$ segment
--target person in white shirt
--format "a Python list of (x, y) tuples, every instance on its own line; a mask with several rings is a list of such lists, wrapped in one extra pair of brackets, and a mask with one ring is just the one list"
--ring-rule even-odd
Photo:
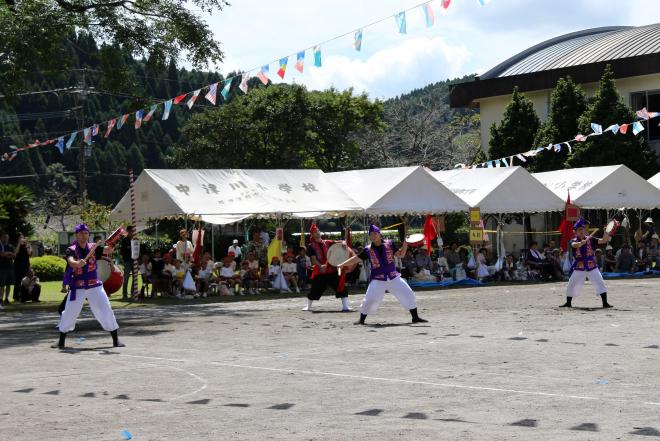
[(233, 253), (234, 253), (234, 259), (235, 261), (240, 263), (241, 259), (242, 251), (239, 245), (239, 241), (236, 239), (234, 239), (232, 244), (228, 249), (228, 254)]
[(142, 281), (141, 295), (144, 296), (146, 290), (148, 293), (148, 286), (153, 283), (152, 276), (152, 264), (148, 255), (146, 254), (142, 257), (142, 262), (139, 267), (139, 273), (141, 277)]
[(297, 264), (294, 260), (294, 256), (292, 253), (286, 255), (285, 261), (282, 265), (282, 272), (289, 287), (295, 287), (295, 291), (300, 294), (300, 290), (298, 284)]
[(193, 244), (188, 240), (188, 233), (186, 229), (183, 229), (179, 231), (180, 239), (175, 245), (176, 253), (176, 259), (182, 261), (180, 262), (186, 263), (192, 255), (194, 250)]
[(270, 237), (268, 233), (268, 232), (261, 230), (260, 232), (260, 236), (263, 243), (265, 247), (268, 247), (270, 242)]
[(234, 289), (234, 295), (240, 295), (240, 285), (241, 283), (240, 276), (237, 276), (231, 264), (235, 263), (229, 255), (224, 258), (223, 266), (219, 270), (218, 275), (218, 279), (220, 283), (225, 283), (230, 289)]
[(203, 297), (207, 297), (207, 293), (209, 285), (214, 269), (214, 265), (212, 261), (209, 253), (208, 252), (203, 255), (199, 270), (196, 279), (198, 292), (200, 292)]

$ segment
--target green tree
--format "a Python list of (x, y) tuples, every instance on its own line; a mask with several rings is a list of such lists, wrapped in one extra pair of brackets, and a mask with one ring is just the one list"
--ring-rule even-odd
[(77, 183), (75, 175), (67, 172), (63, 164), (59, 163), (50, 164), (46, 169), (46, 177), (47, 183), (41, 201), (40, 207), (46, 215), (59, 219), (63, 231), (64, 229), (64, 216), (72, 214), (72, 208), (77, 198)]
[[(218, 42), (213, 38), (213, 34), (203, 17), (228, 5), (225, 0), (28, 0), (3, 0), (0, 4), (0, 83), (6, 94), (23, 85), (26, 75), (33, 70), (35, 63), (40, 67), (63, 73), (68, 67), (66, 53), (61, 43), (76, 32), (86, 31), (95, 39), (124, 48), (129, 54), (144, 58), (147, 64), (155, 66), (165, 66), (168, 60), (177, 59), (182, 52), (186, 53), (188, 61), (198, 67), (221, 61), (223, 55)], [(118, 70), (113, 69), (114, 63), (106, 63), (109, 78), (120, 73), (122, 66), (118, 65)], [(106, 51), (103, 55), (114, 55), (117, 51)], [(196, 12), (191, 6), (201, 11)]]
[(27, 236), (32, 234), (33, 228), (31, 224), (27, 221), (27, 217), (30, 211), (33, 207), (34, 195), (27, 187), (20, 185), (0, 185), (0, 213), (4, 215), (0, 217), (0, 229), (8, 233), (12, 239), (16, 238), (19, 232)]
[(341, 93), (331, 90), (324, 92), (309, 92), (301, 85), (279, 84), (253, 90), (250, 94), (238, 97), (217, 109), (195, 115), (183, 128), (185, 143), (177, 146), (172, 153), (171, 162), (177, 167), (232, 168), (320, 168), (327, 170), (335, 170), (347, 167), (354, 163), (359, 148), (352, 136), (365, 127), (375, 127), (380, 124), (381, 104), (369, 102), (365, 96), (354, 97), (350, 92)]
[[(573, 139), (579, 133), (578, 120), (585, 111), (587, 107), (585, 94), (581, 87), (569, 77), (559, 79), (551, 95), (550, 112), (548, 119), (540, 128), (537, 133), (534, 142), (534, 147), (540, 147)], [(550, 151), (545, 151), (536, 156), (530, 164), (530, 171), (541, 172), (562, 169), (569, 153), (564, 144), (560, 152)]]
[[(573, 143), (573, 150), (566, 163), (568, 167), (584, 167), (623, 164), (642, 176), (648, 178), (658, 171), (655, 153), (650, 149), (644, 136), (634, 136), (631, 126), (625, 134), (619, 133), (615, 135), (609, 132), (599, 136), (588, 137), (585, 142)], [(583, 115), (579, 118), (579, 127), (583, 135), (591, 132), (591, 122), (600, 124), (604, 129), (613, 124), (628, 123), (635, 120), (635, 113), (622, 101), (615, 84), (614, 74), (609, 64), (602, 75), (598, 89), (592, 101)]]
[(517, 86), (514, 90), (510, 103), (506, 107), (503, 118), (500, 124), (493, 123), (490, 129), (491, 138), (490, 141), (489, 156), (492, 160), (513, 155), (529, 149), (533, 147), (534, 139), (540, 125), (539, 119), (530, 100), (518, 91)]

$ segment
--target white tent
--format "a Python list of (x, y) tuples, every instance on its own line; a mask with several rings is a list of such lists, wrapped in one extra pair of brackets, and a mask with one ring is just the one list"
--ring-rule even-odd
[[(136, 211), (139, 222), (154, 218), (191, 215), (213, 224), (230, 224), (252, 216), (261, 217), (273, 217), (278, 215), (304, 217), (315, 217), (323, 215), (338, 216), (362, 210), (360, 206), (341, 189), (337, 187), (319, 170), (204, 170), (182, 169), (161, 170), (145, 169), (135, 181)], [(111, 218), (126, 221), (130, 220), (130, 195), (128, 191), (112, 211)]]
[(654, 176), (647, 181), (656, 187), (656, 188), (660, 189), (660, 172)]
[(471, 207), (479, 207), (482, 213), (518, 213), (525, 212), (529, 213), (538, 212), (559, 211), (564, 209), (564, 202), (557, 196), (542, 185), (521, 167), (515, 167), (459, 169), (433, 172), (434, 177), (441, 182), (462, 199)]
[(624, 165), (607, 166), (569, 169), (532, 174), (544, 185), (562, 199), (566, 199), (569, 191), (572, 202), (583, 208), (598, 209), (610, 209), (629, 208), (652, 209), (660, 206), (660, 189), (655, 187)]
[(427, 169), (418, 166), (414, 167), (382, 168), (330, 173), (325, 175), (335, 184), (347, 193), (369, 214), (385, 215), (390, 214), (429, 214), (468, 211), (468, 205), (434, 178)]

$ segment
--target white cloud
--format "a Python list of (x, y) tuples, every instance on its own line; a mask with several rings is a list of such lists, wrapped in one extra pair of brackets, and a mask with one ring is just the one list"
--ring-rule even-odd
[(459, 76), (470, 57), (469, 51), (463, 46), (450, 46), (441, 38), (413, 38), (405, 40), (396, 46), (378, 51), (366, 59), (352, 59), (346, 56), (329, 56), (323, 60), (323, 67), (319, 69), (308, 66), (310, 73), (287, 77), (287, 81), (294, 78), (296, 82), (304, 84), (313, 89), (323, 89), (333, 86), (341, 90), (352, 87), (358, 92), (367, 91), (372, 98), (387, 98), (448, 78)]

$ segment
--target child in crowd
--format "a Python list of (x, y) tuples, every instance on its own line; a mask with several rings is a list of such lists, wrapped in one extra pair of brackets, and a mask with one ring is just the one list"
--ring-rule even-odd
[(241, 285), (241, 278), (236, 273), (232, 267), (234, 262), (233, 257), (229, 256), (225, 256), (223, 263), (223, 266), (219, 269), (218, 280), (220, 284), (224, 284), (229, 288), (227, 289), (233, 290), (234, 295), (240, 295), (241, 291), (240, 287)]
[(286, 260), (282, 267), (282, 271), (288, 286), (291, 287), (295, 287), (295, 291), (300, 294), (300, 290), (298, 284), (298, 272), (297, 265), (294, 261), (294, 256), (292, 253), (286, 255)]
[(297, 271), (298, 275), (298, 286), (305, 290), (308, 279), (308, 275), (311, 268), (311, 259), (307, 256), (305, 247), (300, 247), (299, 252), (296, 258)]
[(248, 294), (252, 295), (255, 294), (255, 289), (258, 282), (252, 277), (252, 273), (250, 269), (249, 263), (246, 259), (241, 262), (240, 278), (242, 283), (243, 293), (247, 289)]
[(183, 283), (187, 270), (187, 266), (183, 264), (181, 260), (176, 259), (174, 263), (173, 281), (174, 289), (177, 297), (182, 297)]
[[(153, 266), (149, 255), (145, 254), (142, 257), (142, 262), (139, 267), (139, 273), (142, 281), (142, 285), (140, 293), (140, 297), (144, 297), (148, 293), (149, 285), (153, 284), (152, 271)], [(153, 296), (153, 288), (152, 290), (152, 298)]]

